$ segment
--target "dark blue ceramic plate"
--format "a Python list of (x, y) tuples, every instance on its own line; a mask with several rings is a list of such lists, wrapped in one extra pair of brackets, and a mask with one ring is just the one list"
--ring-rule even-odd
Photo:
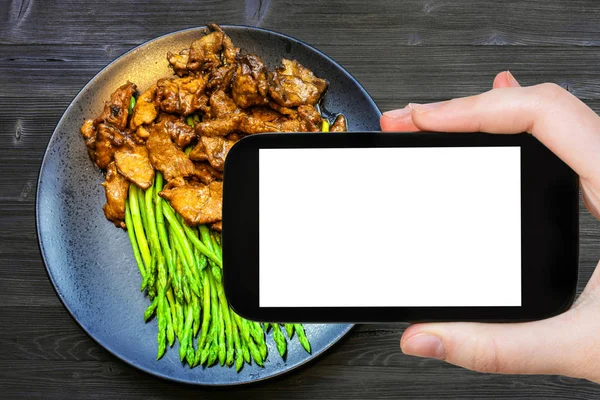
[[(37, 227), (40, 248), (50, 278), (62, 302), (82, 328), (101, 345), (124, 361), (147, 372), (171, 380), (202, 385), (231, 385), (266, 379), (297, 367), (328, 349), (353, 327), (347, 324), (306, 324), (306, 332), (313, 349), (312, 356), (306, 353), (295, 337), (289, 344), (287, 358), (282, 360), (269, 336), (269, 355), (264, 367), (245, 365), (239, 374), (232, 368), (216, 366), (209, 368), (198, 367), (191, 369), (179, 361), (176, 348), (169, 349), (163, 359), (156, 361), (156, 319), (144, 324), (143, 313), (150, 301), (139, 291), (140, 278), (126, 233), (105, 219), (101, 208), (105, 200), (102, 186), (103, 176), (89, 158), (79, 129), (84, 119), (100, 115), (104, 102), (117, 87), (129, 79), (143, 90), (159, 78), (171, 75), (166, 58), (167, 51), (177, 52), (202, 35), (206, 29), (198, 28), (176, 32), (148, 42), (127, 53), (109, 65), (91, 80), (74, 99), (59, 122), (48, 145), (39, 176), (36, 207)], [(294, 58), (331, 83), (324, 103), (326, 110), (345, 113), (349, 123), (349, 130), (378, 131), (380, 112), (371, 98), (355, 79), (338, 64), (321, 52), (293, 38), (262, 29), (236, 26), (222, 26), (244, 53), (258, 53), (270, 68), (278, 65), (282, 57)]]

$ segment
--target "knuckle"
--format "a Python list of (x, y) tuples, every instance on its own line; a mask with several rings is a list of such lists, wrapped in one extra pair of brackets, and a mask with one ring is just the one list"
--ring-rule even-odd
[(547, 101), (551, 101), (552, 102), (565, 96), (569, 94), (565, 89), (558, 85), (554, 83), (543, 83), (535, 87), (540, 97)]

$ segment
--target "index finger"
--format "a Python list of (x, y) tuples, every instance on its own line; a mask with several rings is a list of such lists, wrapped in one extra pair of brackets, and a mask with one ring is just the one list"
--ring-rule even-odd
[(478, 95), (450, 100), (436, 105), (411, 105), (411, 121), (421, 131), (506, 133), (507, 134), (527, 132), (532, 134), (579, 174), (583, 178), (597, 183), (600, 179), (600, 117), (580, 100), (565, 90), (554, 84), (543, 84), (535, 86), (499, 88)]

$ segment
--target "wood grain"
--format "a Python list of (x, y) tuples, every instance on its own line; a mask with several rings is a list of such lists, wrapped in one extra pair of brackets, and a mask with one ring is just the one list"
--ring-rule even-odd
[[(477, 93), (488, 89), (496, 72), (509, 68), (525, 86), (550, 80), (562, 85), (600, 113), (600, 4), (592, 0), (498, 1), (412, 0), (398, 1), (372, 0), (289, 1), (266, 0), (156, 1), (144, 2), (62, 0), (0, 0), (0, 172), (0, 336), (0, 398), (15, 399), (46, 398), (60, 399), (185, 398), (225, 399), (241, 397), (250, 399), (363, 398), (467, 399), (508, 398), (587, 399), (600, 397), (600, 387), (585, 381), (552, 376), (499, 376), (476, 374), (441, 362), (404, 356), (399, 349), (399, 339), (407, 324), (359, 325), (328, 353), (291, 374), (265, 382), (227, 390), (178, 385), (149, 376), (121, 362), (90, 339), (64, 309), (50, 284), (41, 260), (35, 232), (35, 190), (40, 163), (54, 127), (73, 97), (104, 66), (131, 48), (160, 35), (213, 21), (223, 24), (243, 24), (276, 30), (310, 43), (337, 60), (363, 84), (383, 110), (401, 107), (410, 101), (424, 102)], [(600, 224), (581, 205), (581, 265), (578, 292), (582, 290), (600, 258)]]

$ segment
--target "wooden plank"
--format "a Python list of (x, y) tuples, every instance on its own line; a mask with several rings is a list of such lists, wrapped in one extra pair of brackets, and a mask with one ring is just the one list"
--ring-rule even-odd
[(550, 0), (539, 2), (535, 0), (498, 2), (492, 0), (478, 1), (432, 1), (410, 0), (399, 2), (376, 0), (365, 2), (360, 0), (319, 2), (307, 0), (269, 1), (247, 1), (243, 3), (234, 0), (193, 2), (189, 0), (180, 2), (146, 4), (141, 8), (138, 3), (112, 0), (92, 2), (50, 0), (42, 2), (16, 1), (11, 3), (0, 24), (0, 44), (70, 44), (91, 43), (103, 46), (119, 43), (138, 44), (151, 38), (177, 30), (203, 25), (210, 21), (257, 26), (283, 32), (309, 42), (351, 44), (358, 42), (379, 44), (391, 41), (408, 45), (438, 44), (443, 45), (559, 45), (598, 46), (600, 42), (600, 26), (596, 23), (599, 12), (589, 1)]
[[(396, 46), (384, 46), (326, 44), (318, 47), (344, 66), (363, 84), (383, 109), (390, 103), (403, 103), (407, 101), (425, 101), (469, 95), (489, 89), (495, 74), (509, 68), (524, 86), (547, 82), (554, 82), (563, 86), (583, 100), (600, 99), (599, 69), (589, 67), (600, 64), (600, 54), (593, 48), (528, 47), (524, 46), (513, 47), (419, 46), (408, 47)], [(102, 68), (131, 47), (124, 45), (113, 52), (106, 52), (89, 45), (72, 47), (68, 46), (12, 46), (0, 45), (0, 54), (13, 54), (8, 56), (0, 56), (1, 83), (3, 88), (0, 99), (8, 104), (9, 110), (18, 114), (38, 112), (43, 115), (48, 112), (47, 106), (53, 107), (52, 102), (58, 100), (64, 108), (83, 86)], [(39, 99), (39, 107), (31, 109), (32, 99)], [(40, 89), (29, 91), (23, 89), (24, 85)], [(390, 52), (385, 58), (379, 57), (382, 51)], [(38, 56), (42, 49), (46, 54), (42, 57)]]
[[(51, 363), (44, 361), (0, 361), (2, 395), (12, 399), (47, 398), (58, 398), (97, 399), (102, 392), (102, 399), (142, 398), (225, 399), (237, 398), (254, 399), (276, 398), (297, 399), (362, 399), (367, 398), (394, 399), (399, 398), (422, 399), (467, 399), (521, 398), (525, 392), (528, 398), (561, 399), (588, 399), (597, 397), (600, 393), (599, 386), (586, 381), (550, 376), (517, 377), (509, 375), (495, 376), (463, 371), (457, 376), (458, 368), (438, 361), (413, 358), (401, 366), (338, 366), (326, 365), (302, 367), (293, 374), (288, 374), (267, 382), (233, 388), (207, 388), (178, 385), (153, 378), (128, 366), (121, 365), (116, 361), (55, 361)], [(22, 376), (27, 376), (26, 384)]]

